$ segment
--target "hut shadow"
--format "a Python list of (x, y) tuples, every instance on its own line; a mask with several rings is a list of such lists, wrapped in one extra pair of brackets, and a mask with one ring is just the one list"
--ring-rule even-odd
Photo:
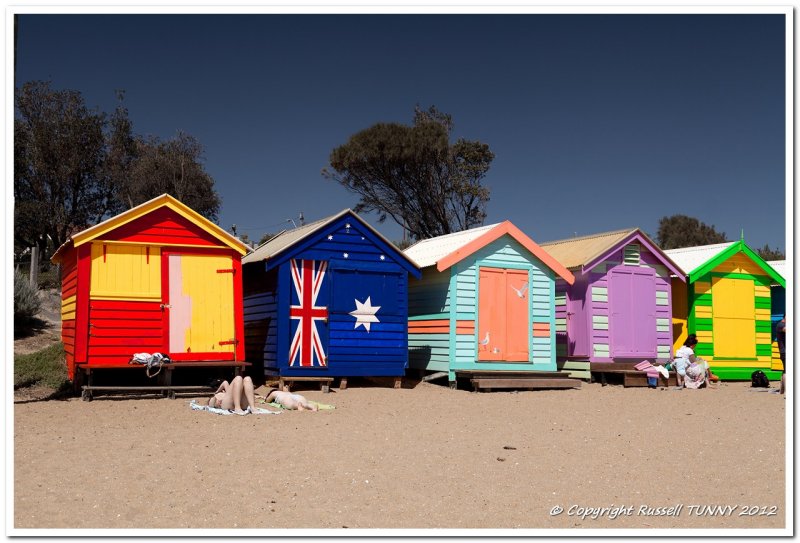
[[(25, 404), (49, 401), (69, 401), (69, 400), (79, 396), (80, 395), (75, 393), (72, 382), (65, 382), (57, 389), (45, 396), (36, 398), (14, 400), (13, 404)], [(26, 388), (25, 384), (18, 386), (14, 385), (15, 392), (21, 388)]]
[(14, 339), (24, 339), (41, 333), (52, 327), (49, 322), (35, 317), (34, 318), (28, 319), (21, 322), (15, 322), (14, 331)]

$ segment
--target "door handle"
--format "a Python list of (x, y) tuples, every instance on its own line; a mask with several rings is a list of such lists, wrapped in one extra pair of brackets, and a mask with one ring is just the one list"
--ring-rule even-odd
[(169, 304), (162, 304), (164, 303), (160, 304), (160, 307), (162, 311), (166, 308), (170, 308), (173, 307)]

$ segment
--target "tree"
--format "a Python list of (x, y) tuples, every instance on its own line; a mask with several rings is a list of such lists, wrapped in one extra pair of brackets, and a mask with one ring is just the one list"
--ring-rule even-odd
[(720, 243), (727, 241), (725, 234), (716, 231), (713, 225), (709, 226), (695, 218), (684, 215), (674, 215), (669, 217), (662, 217), (659, 223), (657, 237), (659, 246), (664, 250)]
[(785, 254), (778, 248), (774, 249), (770, 248), (769, 244), (766, 244), (761, 248), (756, 249), (757, 254), (765, 261), (780, 260), (785, 260)]
[(48, 237), (57, 248), (73, 233), (98, 222), (114, 207), (114, 191), (105, 170), (105, 114), (87, 109), (80, 92), (72, 90), (53, 90), (49, 82), (36, 81), (26, 83), (15, 91), (14, 151), (15, 247), (38, 246), (43, 257), (47, 254)]
[(330, 156), (330, 170), (326, 168), (321, 172), (324, 177), (338, 182), (361, 197), (354, 211), (377, 212), (380, 223), (389, 217), (408, 231), (412, 239), (423, 239), (466, 229), (482, 224), (486, 216), (485, 207), (489, 200), (489, 189), (481, 185), (494, 157), (488, 146), (482, 142), (459, 139), (451, 145), (449, 141), (453, 125), (451, 116), (439, 111), (434, 107), (424, 110), (416, 107), (412, 126), (395, 123), (379, 123), (352, 136), (347, 143), (334, 149)]
[(194, 137), (180, 132), (174, 139), (163, 142), (155, 138), (146, 139), (134, 134), (122, 91), (117, 91), (118, 106), (112, 115), (88, 109), (80, 92), (73, 90), (54, 90), (49, 82), (32, 81), (15, 90), (14, 151), (14, 214), (15, 254), (33, 245), (40, 247), (41, 262), (47, 262), (48, 248), (61, 246), (70, 235), (98, 223), (108, 216), (167, 192), (178, 198), (211, 220), (217, 220), (221, 200), (213, 187), (214, 181), (205, 171), (202, 164), (203, 147)]
[(106, 174), (116, 190), (116, 209), (112, 211), (117, 212), (134, 206), (133, 199), (130, 189), (129, 175), (132, 165), (138, 154), (137, 137), (133, 134), (132, 123), (129, 118), (127, 109), (124, 105), (124, 91), (117, 90), (118, 105), (110, 119), (110, 127), (107, 137), (107, 149)]
[(267, 232), (269, 233), (266, 233), (261, 237), (257, 243), (257, 247), (262, 245), (276, 236), (278, 234), (271, 233)]
[(136, 139), (135, 152), (123, 184), (122, 193), (130, 206), (137, 205), (167, 192), (211, 221), (217, 221), (221, 201), (214, 188), (214, 180), (205, 170), (203, 164), (203, 147), (195, 137), (179, 131), (175, 138), (165, 141), (153, 137)]

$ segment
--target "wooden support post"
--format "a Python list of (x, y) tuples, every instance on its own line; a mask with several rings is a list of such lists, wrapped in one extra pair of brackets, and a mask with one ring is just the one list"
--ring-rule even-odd
[(347, 386), (347, 378), (345, 377), (341, 377), (343, 378), (340, 378), (339, 390), (346, 390)]
[(394, 380), (394, 389), (398, 389), (402, 388), (402, 377), (396, 377)]

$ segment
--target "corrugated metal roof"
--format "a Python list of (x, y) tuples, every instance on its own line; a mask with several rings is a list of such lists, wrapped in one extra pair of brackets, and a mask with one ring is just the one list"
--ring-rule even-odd
[(590, 262), (638, 230), (637, 228), (626, 229), (542, 243), (538, 244), (568, 269), (576, 269)]
[[(379, 239), (395, 250), (400, 257), (416, 268), (416, 263), (401, 251), (390, 241), (363, 219), (350, 209), (345, 209), (340, 212), (329, 217), (318, 220), (300, 227), (285, 231), (262, 244), (242, 259), (243, 264), (267, 260), (273, 258), (302, 240), (313, 235), (317, 232), (346, 215), (350, 215)], [(419, 274), (415, 269), (414, 274)]]
[(289, 230), (283, 232), (262, 244), (242, 259), (243, 264), (266, 260), (270, 259), (292, 245), (315, 232), (319, 229), (336, 220), (351, 211), (349, 209), (345, 209), (335, 215), (315, 221), (311, 223)]
[(674, 249), (664, 251), (687, 275), (732, 245), (737, 242), (726, 242), (724, 243)]
[(427, 267), (436, 264), (439, 260), (463, 247), (495, 227), (500, 223), (479, 227), (450, 234), (439, 236), (418, 242), (404, 251), (405, 255), (415, 261), (420, 268)]

